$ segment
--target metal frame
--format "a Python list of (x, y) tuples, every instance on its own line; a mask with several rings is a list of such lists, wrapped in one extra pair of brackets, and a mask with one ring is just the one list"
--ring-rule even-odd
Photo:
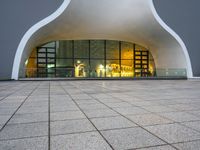
[[(137, 74), (139, 70), (140, 73), (140, 76), (143, 77), (148, 77), (149, 67), (149, 51), (147, 50), (135, 50), (134, 53), (134, 68), (135, 72), (134, 73), (136, 78), (136, 72)], [(140, 58), (139, 60), (137, 57), (138, 55)], [(136, 61), (138, 61), (141, 63), (136, 63)], [(146, 59), (142, 58), (145, 57), (146, 57)], [(143, 62), (146, 61), (146, 63)], [(139, 66), (141, 67), (136, 67)], [(144, 54), (145, 53), (147, 54)], [(147, 67), (144, 67), (145, 66)]]
[[(54, 64), (55, 68), (54, 66), (54, 77), (56, 77), (56, 50), (57, 46), (56, 45), (56, 41), (54, 44), (55, 46), (53, 47), (37, 47), (37, 77), (40, 77), (41, 74), (39, 70), (43, 68), (45, 71), (45, 73), (43, 73), (45, 77), (48, 77), (49, 74), (53, 74), (51, 73), (49, 73), (48, 70), (48, 64)], [(42, 62), (42, 63), (38, 60), (40, 59), (44, 59), (45, 58), (45, 63)], [(45, 54), (45, 57), (40, 57), (39, 58), (39, 54)], [(48, 54), (54, 54), (54, 57), (48, 57)], [(40, 52), (39, 50), (41, 49), (45, 49), (45, 52)], [(45, 64), (45, 67), (40, 67), (40, 64)], [(49, 49), (54, 50), (54, 52), (50, 52), (48, 51)], [(48, 59), (53, 60), (54, 60), (53, 63), (48, 61), (50, 60)]]
[[(133, 66), (133, 72), (134, 76), (132, 77), (137, 77), (135, 73), (139, 70), (141, 70), (140, 77), (146, 76), (145, 77), (149, 76), (148, 75), (149, 65), (149, 51), (147, 50), (136, 50), (136, 44), (133, 43), (132, 46), (133, 54), (133, 58), (131, 59), (122, 59), (122, 41), (117, 41), (119, 45), (118, 44), (119, 55), (118, 59), (108, 59), (109, 60), (119, 60), (120, 72), (119, 77), (122, 77), (122, 60), (132, 60)], [(58, 77), (56, 69), (60, 68), (58, 66), (57, 68), (56, 60), (61, 58), (57, 58), (56, 54), (57, 48), (57, 44), (55, 40), (54, 47), (47, 47), (41, 46), (43, 47), (37, 47), (37, 77), (40, 77), (39, 68), (40, 70), (39, 64), (41, 64), (39, 61), (40, 57), (39, 56), (40, 53), (45, 53), (46, 58), (45, 56), (46, 61), (45, 63), (46, 73), (46, 77), (48, 77), (48, 74), (52, 74), (50, 73), (48, 73), (48, 67), (49, 61), (48, 63), (49, 58), (48, 55), (49, 53), (53, 53), (54, 55), (54, 63), (53, 63), (55, 67), (54, 70), (54, 77)], [(75, 57), (74, 50), (75, 52), (75, 42), (74, 40), (70, 40), (72, 43), (72, 57), (62, 58), (62, 59), (68, 59), (72, 60), (72, 64), (75, 64), (75, 59), (77, 59), (88, 60), (89, 66), (88, 65), (89, 71), (88, 77), (91, 77), (90, 73), (91, 69), (91, 60), (104, 60), (104, 69), (106, 70), (107, 61), (107, 48), (108, 50), (107, 44), (107, 40), (102, 40), (104, 45), (104, 50), (103, 48), (104, 54), (104, 58), (91, 58), (91, 40), (87, 40), (88, 42), (88, 58), (81, 58)], [(45, 49), (45, 52), (39, 52), (39, 48), (40, 50), (41, 48)], [(54, 49), (54, 52), (48, 52), (48, 49)], [(104, 77), (107, 77), (106, 71), (104, 73)], [(143, 55), (147, 57), (147, 59), (143, 59)], [(135, 57), (140, 56), (141, 59), (138, 59)], [(140, 61), (140, 64), (137, 64), (136, 61)], [(144, 60), (148, 62), (147, 63), (143, 63)], [(140, 67), (137, 67), (137, 65), (140, 65)], [(144, 70), (144, 66), (146, 65), (146, 67)], [(139, 55), (136, 53), (140, 53)], [(146, 55), (143, 54), (146, 53)], [(84, 39), (83, 41), (85, 41)], [(50, 59), (52, 59), (51, 57)], [(72, 67), (74, 67), (73, 65)]]

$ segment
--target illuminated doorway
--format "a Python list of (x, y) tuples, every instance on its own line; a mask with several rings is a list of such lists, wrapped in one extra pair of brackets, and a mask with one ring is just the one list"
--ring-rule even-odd
[[(69, 40), (65, 41), (60, 41), (50, 42), (41, 46), (40, 46), (33, 50), (32, 54), (36, 54), (29, 57), (26, 67), (26, 77), (64, 77), (87, 78), (123, 78), (146, 77), (152, 77), (156, 75), (156, 70), (154, 60), (149, 50), (139, 45), (133, 43), (120, 41), (104, 40)], [(36, 64), (31, 66), (29, 62), (34, 62), (35, 59)], [(34, 70), (36, 75), (34, 73), (30, 74), (30, 69)]]

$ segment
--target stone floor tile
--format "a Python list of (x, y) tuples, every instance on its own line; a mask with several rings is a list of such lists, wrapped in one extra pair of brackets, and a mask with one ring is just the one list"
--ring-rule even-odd
[(92, 131), (96, 130), (92, 124), (86, 119), (81, 119), (77, 120), (73, 120), (59, 121), (51, 122), (51, 135), (65, 134), (74, 133), (90, 131)]
[(99, 93), (98, 94), (94, 94), (90, 95), (94, 98), (101, 99), (109, 99), (114, 97), (111, 96), (103, 93)]
[(130, 104), (137, 106), (150, 106), (158, 104), (157, 103), (153, 101), (154, 102), (150, 101), (131, 101)]
[(75, 105), (62, 105), (64, 106), (60, 105), (59, 106), (57, 105), (52, 105), (54, 106), (51, 105), (50, 111), (53, 112), (67, 111), (77, 111), (80, 109)]
[(48, 101), (46, 100), (30, 101), (31, 100), (27, 101), (22, 105), (25, 106), (38, 107), (47, 107), (48, 105)]
[(91, 99), (91, 97), (89, 95), (85, 94), (77, 94), (75, 95), (71, 95), (72, 98), (76, 100), (79, 99)]
[(196, 116), (200, 118), (200, 110), (196, 111), (187, 111), (187, 112)]
[(142, 148), (140, 147), (154, 146), (162, 144), (166, 144), (164, 142), (159, 139), (141, 128), (137, 127), (133, 128), (115, 130), (101, 131), (101, 132), (103, 135), (113, 147), (116, 150), (127, 149)]
[(18, 108), (21, 104), (23, 102), (19, 102), (7, 101), (6, 100), (1, 102), (0, 100), (1, 104), (0, 102), (0, 109), (5, 108), (9, 108), (7, 109), (11, 108), (10, 109), (14, 108)]
[(109, 98), (111, 99), (99, 99), (99, 101), (105, 104), (110, 103), (119, 103), (123, 101), (113, 98)]
[(48, 106), (47, 106), (43, 107), (45, 106), (41, 107), (36, 107), (28, 106), (24, 107), (22, 106), (17, 112), (17, 114), (33, 113), (47, 113), (48, 111)]
[(167, 113), (160, 113), (158, 114), (164, 117), (172, 120), (176, 122), (192, 121), (199, 120), (200, 120), (200, 118), (197, 117), (191, 114), (184, 112), (171, 112)]
[(17, 108), (1, 108), (0, 111), (0, 115), (11, 115), (15, 112)]
[(22, 138), (38, 136), (44, 136), (48, 135), (48, 123), (46, 122), (41, 122), (39, 123), (23, 124), (16, 124), (6, 125), (3, 129), (0, 134), (0, 140), (5, 139), (3, 140), (9, 139), (13, 139)]
[(51, 146), (52, 150), (88, 150), (112, 150), (111, 148), (100, 135), (98, 132), (85, 132), (87, 133), (70, 134), (66, 135), (52, 136), (51, 139)]
[(30, 138), (20, 139), (12, 140), (0, 141), (0, 149), (3, 150), (48, 150), (48, 137), (37, 137), (35, 138)]
[(185, 122), (181, 123), (181, 124), (196, 130), (200, 131), (200, 121), (192, 121), (190, 122)]
[(180, 111), (186, 111), (199, 110), (199, 109), (198, 105), (192, 104), (178, 104), (174, 105), (167, 105), (170, 107), (176, 109)]
[(174, 144), (175, 147), (181, 150), (199, 150), (200, 148), (200, 140), (198, 140), (196, 141), (186, 142), (182, 143)]
[(66, 107), (64, 106), (72, 107), (76, 107), (76, 105), (73, 101), (69, 100), (71, 101), (61, 101), (51, 100), (50, 103), (51, 107), (63, 107), (61, 106)]
[(96, 110), (84, 110), (84, 112), (87, 116), (88, 118), (101, 117), (117, 116), (119, 115), (119, 114), (110, 109), (98, 109)]
[(0, 96), (0, 100), (4, 99), (4, 96)]
[(0, 124), (3, 125), (11, 118), (11, 115), (0, 115)]
[(162, 139), (168, 142), (169, 143), (186, 142), (188, 141), (200, 139), (200, 132), (198, 132), (189, 128), (183, 126), (178, 124), (164, 124), (166, 125), (161, 125), (151, 126), (145, 127), (148, 131), (156, 135)]
[(166, 124), (174, 122), (170, 120), (159, 116), (155, 114), (144, 114), (142, 115), (128, 115), (127, 118), (128, 118), (134, 122), (142, 126), (155, 125), (162, 124)]
[(123, 107), (121, 108), (113, 108), (113, 109), (123, 115), (129, 115), (134, 114), (134, 115), (138, 114), (142, 114), (149, 113), (149, 112), (145, 110), (138, 107)]
[(32, 101), (30, 102), (35, 102), (33, 101), (37, 102), (41, 100), (44, 101), (48, 101), (48, 95), (41, 96), (37, 95), (36, 96), (32, 96), (28, 97), (27, 102)]
[(133, 127), (138, 126), (127, 119), (121, 116), (115, 116), (117, 117), (113, 117), (99, 118), (95, 118), (91, 119), (91, 120), (97, 128), (99, 130), (115, 129), (120, 128), (122, 128)]
[(83, 110), (90, 110), (95, 109), (93, 110), (100, 109), (104, 109), (109, 108), (103, 104), (99, 103), (100, 104), (80, 104), (79, 107)]
[(85, 99), (87, 100), (78, 100), (75, 102), (79, 105), (84, 104), (100, 104), (100, 102), (97, 102), (99, 101), (88, 99), (90, 100)]
[[(21, 149), (25, 146), (25, 149), (49, 149), (45, 140), (41, 139), (42, 142), (32, 137), (39, 136), (48, 136), (48, 113), (49, 93), (50, 95), (50, 102), (51, 134), (51, 138), (56, 137), (51, 149), (56, 148), (61, 149), (111, 149), (98, 132), (93, 132), (95, 129), (88, 119), (87, 120), (73, 101), (83, 108), (85, 113), (101, 131), (109, 132), (109, 136), (106, 137), (116, 146), (121, 145), (115, 149), (122, 149), (130, 146), (131, 148), (156, 149), (174, 149), (164, 142), (160, 144), (158, 139), (148, 132), (136, 126), (129, 126), (129, 122), (121, 115), (124, 115), (138, 124), (144, 127), (157, 136), (181, 149), (199, 149), (199, 143), (200, 137), (199, 133), (200, 111), (200, 94), (199, 90), (200, 86), (200, 82), (187, 80), (179, 81), (174, 80), (160, 81), (110, 81), (93, 81), (82, 80), (78, 81), (66, 81), (24, 82), (0, 82), (0, 99), (5, 97), (0, 103), (0, 118), (0, 128), (6, 122), (7, 118), (13, 114), (26, 98), (26, 101), (4, 128), (0, 133), (0, 149), (13, 149)], [(168, 116), (159, 117), (162, 113)], [(54, 133), (63, 135), (54, 136)], [(171, 124), (176, 121), (181, 122)], [(29, 97), (26, 96), (33, 92)], [(33, 121), (38, 123), (29, 123)], [(45, 144), (41, 145), (43, 140)], [(50, 94), (49, 91), (49, 83), (50, 85)], [(110, 106), (105, 108), (105, 105)], [(88, 108), (93, 110), (87, 110)]]
[(106, 105), (112, 108), (115, 108), (120, 107), (118, 108), (125, 107), (132, 107), (132, 105), (126, 102), (120, 102), (118, 103), (106, 103)]
[(169, 145), (164, 145), (162, 146), (158, 146), (146, 148), (142, 148), (138, 150), (177, 150), (175, 148)]
[(11, 119), (8, 124), (25, 123), (41, 122), (45, 122), (46, 121), (47, 123), (48, 119), (48, 113), (34, 113), (30, 114), (28, 113), (26, 114), (15, 114)]
[(173, 112), (178, 110), (165, 106), (161, 105), (155, 105), (157, 106), (153, 105), (155, 106), (140, 106), (143, 108), (147, 110), (147, 111), (154, 112)]
[(65, 120), (70, 119), (79, 119), (86, 118), (84, 114), (80, 111), (66, 111), (62, 112), (55, 112), (50, 114), (51, 121)]

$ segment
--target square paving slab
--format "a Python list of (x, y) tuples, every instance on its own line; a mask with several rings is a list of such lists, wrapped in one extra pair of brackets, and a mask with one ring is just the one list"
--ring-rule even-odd
[(101, 132), (103, 135), (114, 148), (115, 149), (119, 150), (124, 149), (131, 149), (143, 147), (152, 146), (163, 144), (165, 143), (159, 139), (148, 132), (138, 127), (134, 127), (136, 128), (121, 129), (117, 130), (113, 130), (103, 131)]
[(52, 135), (65, 134), (72, 133), (83, 132), (92, 131), (96, 130), (90, 122), (86, 119), (82, 119), (78, 120), (73, 120), (59, 121), (55, 121), (51, 122), (51, 133)]
[(121, 116), (117, 116), (115, 117), (111, 117), (99, 118), (95, 118), (91, 119), (91, 120), (97, 128), (99, 130), (115, 129), (120, 128), (124, 128), (133, 127), (137, 126), (137, 125), (125, 118)]
[(0, 133), (0, 140), (12, 139), (23, 138), (30, 137), (43, 136), (47, 136), (48, 134), (48, 123), (46, 122), (42, 122), (38, 123), (24, 124), (16, 124), (6, 125)]
[(0, 149), (3, 150), (48, 150), (48, 137), (38, 137), (34, 138), (28, 138), (12, 140), (0, 141)]
[(69, 80), (65, 81), (16, 81), (0, 82), (0, 150), (128, 150), (200, 150), (200, 104), (200, 80), (162, 80), (147, 80), (119, 80), (79, 80), (75, 81)]
[(200, 139), (200, 132), (198, 132), (190, 128), (180, 125), (176, 123), (177, 124), (171, 124), (161, 125), (151, 126), (145, 127), (148, 131), (156, 135), (162, 139), (163, 139), (169, 143), (186, 142), (192, 140), (196, 140)]
[(52, 136), (51, 141), (51, 148), (54, 150), (90, 150), (112, 150), (111, 148), (102, 137), (98, 132), (86, 132), (88, 133), (70, 134), (66, 135)]
[(200, 140), (198, 140), (196, 141), (186, 142), (182, 143), (174, 144), (175, 147), (181, 150), (199, 150), (200, 148)]

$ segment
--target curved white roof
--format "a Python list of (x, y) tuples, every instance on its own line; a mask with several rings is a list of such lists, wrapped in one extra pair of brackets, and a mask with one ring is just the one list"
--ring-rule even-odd
[(99, 39), (116, 40), (127, 41), (139, 44), (149, 49), (152, 53), (155, 59), (157, 69), (158, 68), (186, 68), (188, 73), (188, 77), (192, 77), (192, 71), (189, 57), (186, 48), (184, 44), (177, 34), (176, 34), (160, 19), (155, 10), (152, 0), (70, 0), (65, 0), (61, 7), (53, 14), (32, 27), (26, 34), (20, 43), (13, 67), (13, 78), (17, 79), (20, 66), (23, 67), (25, 61), (28, 57), (32, 49), (37, 46), (44, 43), (55, 40), (62, 40), (93, 39)]

